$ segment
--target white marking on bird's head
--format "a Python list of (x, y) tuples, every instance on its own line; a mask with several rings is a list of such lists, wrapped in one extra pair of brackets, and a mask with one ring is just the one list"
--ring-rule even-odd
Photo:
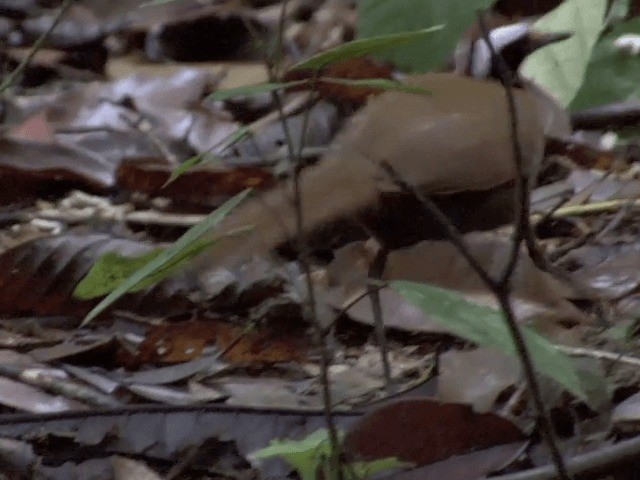
[[(521, 22), (499, 27), (491, 30), (488, 34), (489, 39), (496, 53), (499, 54), (507, 46), (528, 36), (531, 31), (531, 25), (527, 22)], [(474, 44), (472, 51), (471, 65), (470, 72), (473, 77), (480, 78), (486, 78), (491, 74), (492, 60), (491, 49), (484, 38), (479, 38)]]

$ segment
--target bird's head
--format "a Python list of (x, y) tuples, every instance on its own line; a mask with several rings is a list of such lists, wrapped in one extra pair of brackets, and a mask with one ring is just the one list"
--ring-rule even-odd
[[(544, 46), (567, 39), (572, 35), (566, 32), (541, 32), (534, 30), (528, 21), (521, 22), (498, 26), (489, 30), (487, 37), (494, 50), (502, 59), (511, 73), (516, 75), (521, 64), (529, 54)], [(458, 47), (454, 56), (455, 68), (456, 72), (479, 78), (492, 78), (501, 79), (499, 59), (493, 58), (487, 39), (483, 36), (480, 29), (476, 28)]]

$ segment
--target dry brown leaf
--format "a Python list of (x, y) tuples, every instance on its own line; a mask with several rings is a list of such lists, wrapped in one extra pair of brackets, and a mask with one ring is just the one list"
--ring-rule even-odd
[(220, 350), (226, 350), (241, 335), (240, 340), (223, 356), (230, 361), (238, 363), (255, 363), (300, 362), (305, 360), (309, 346), (307, 339), (296, 336), (281, 330), (269, 330), (268, 327), (258, 330), (251, 330), (245, 333), (242, 327), (219, 323), (217, 327), (218, 333), (216, 342)]
[(524, 435), (515, 425), (508, 420), (492, 413), (477, 414), (467, 405), (437, 402), (432, 399), (410, 399), (393, 401), (368, 413), (348, 430), (344, 443), (346, 451), (362, 460), (372, 460), (393, 457), (413, 463), (419, 466), (444, 460), (455, 455), (461, 455), (476, 450), (524, 440)]
[[(42, 238), (26, 242), (4, 252), (0, 256), (0, 314), (15, 316), (26, 314), (84, 316), (97, 301), (84, 301), (73, 298), (72, 293), (79, 282), (86, 274), (101, 254), (111, 251), (124, 255), (136, 255), (149, 251), (154, 245), (98, 234), (69, 234)], [(186, 298), (190, 283), (184, 276), (177, 275), (155, 287), (142, 292), (125, 297), (114, 307), (141, 312), (157, 312), (168, 315), (174, 312), (187, 310), (192, 303)]]
[(138, 359), (139, 364), (158, 363), (170, 364), (189, 361), (200, 356), (204, 347), (209, 344), (213, 343), (216, 337), (216, 326), (215, 322), (195, 321), (163, 324), (153, 327), (149, 330), (144, 340), (138, 348), (139, 352)]
[[(383, 276), (384, 280), (406, 280), (426, 283), (456, 291), (472, 302), (497, 308), (497, 300), (451, 243), (444, 241), (426, 241), (407, 248), (393, 251), (389, 255)], [(523, 321), (535, 319), (566, 324), (585, 322), (587, 317), (568, 301), (574, 293), (571, 287), (562, 283), (536, 267), (524, 252), (520, 257), (513, 281), (513, 304), (517, 317)], [(369, 249), (356, 242), (337, 251), (335, 260), (328, 269), (324, 282), (328, 287), (328, 300), (331, 305), (342, 308), (365, 292), (365, 281), (372, 255)], [(388, 327), (411, 331), (438, 333), (447, 332), (444, 327), (404, 300), (393, 290), (384, 287), (381, 292), (384, 323)], [(464, 237), (471, 252), (479, 262), (495, 277), (501, 272), (509, 250), (510, 240), (494, 232), (468, 234)], [(372, 325), (373, 321), (370, 300), (365, 297), (352, 306), (347, 313), (356, 320)]]
[(178, 203), (185, 202), (193, 204), (206, 205), (214, 204), (225, 198), (236, 194), (247, 188), (265, 188), (274, 182), (272, 173), (258, 167), (237, 167), (230, 169), (226, 169), (218, 167), (196, 167), (189, 170), (167, 186), (164, 186), (175, 167), (169, 165), (160, 158), (132, 158), (123, 160), (117, 171), (118, 185), (126, 190), (144, 193), (151, 196), (160, 196), (169, 198)]

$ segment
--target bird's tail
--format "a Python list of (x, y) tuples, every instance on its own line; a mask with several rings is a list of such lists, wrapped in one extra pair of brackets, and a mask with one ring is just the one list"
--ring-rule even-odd
[[(210, 267), (231, 266), (254, 255), (263, 256), (287, 240), (296, 238), (296, 208), (293, 201), (293, 189), (290, 181), (281, 184), (263, 194), (248, 200), (237, 207), (221, 224), (215, 233), (222, 238), (201, 258)], [(304, 170), (300, 175), (301, 205), (303, 232), (308, 233), (317, 229), (324, 224), (353, 213), (376, 201), (378, 192), (376, 182), (376, 166), (357, 152), (346, 152), (342, 149), (339, 156), (330, 156), (324, 159), (318, 165)], [(244, 227), (253, 227), (246, 234), (228, 236), (229, 233)]]

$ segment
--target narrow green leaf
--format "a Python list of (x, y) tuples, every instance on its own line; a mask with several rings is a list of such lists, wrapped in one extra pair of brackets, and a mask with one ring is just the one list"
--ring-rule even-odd
[(329, 50), (320, 53), (293, 65), (290, 69), (320, 69), (332, 63), (370, 54), (376, 54), (388, 49), (412, 43), (425, 38), (442, 29), (443, 25), (438, 25), (415, 31), (397, 33), (355, 40), (351, 41)]
[(170, 176), (167, 180), (162, 186), (162, 189), (166, 187), (186, 172), (193, 167), (202, 163), (205, 156), (208, 152), (201, 152), (189, 158), (173, 169)]
[(607, 0), (565, 0), (556, 8), (541, 18), (533, 25), (537, 31), (566, 32), (572, 32), (571, 38), (558, 43), (549, 45), (535, 52), (528, 57), (523, 66), (522, 73), (536, 82), (554, 95), (564, 106), (569, 105), (582, 85), (593, 48), (600, 35), (604, 25)]
[[(214, 150), (222, 152), (239, 142), (250, 134), (250, 130), (248, 126), (243, 126), (233, 132), (211, 148), (209, 150), (193, 156), (186, 160), (173, 170), (169, 178), (162, 187), (163, 188), (170, 184), (191, 168), (201, 163), (204, 163), (207, 154)], [(214, 154), (213, 159), (209, 158), (205, 161), (220, 160), (218, 156)]]
[(324, 82), (337, 84), (359, 88), (377, 88), (383, 90), (395, 90), (417, 94), (430, 94), (430, 91), (421, 87), (393, 80), (379, 78), (363, 79), (348, 79), (329, 77), (319, 77)]
[(214, 101), (223, 101), (235, 97), (275, 91), (302, 85), (308, 83), (308, 80), (299, 80), (297, 81), (274, 83), (263, 83), (243, 86), (227, 89), (217, 91), (209, 95), (207, 98)]
[[(471, 303), (456, 292), (424, 284), (405, 281), (392, 281), (391, 286), (410, 302), (448, 329), (455, 335), (481, 346), (494, 348), (510, 355), (517, 355), (510, 332), (506, 324), (502, 313), (491, 308)], [(589, 399), (582, 384), (580, 377), (574, 364), (568, 356), (556, 349), (554, 345), (528, 327), (522, 326), (522, 332), (535, 368), (538, 372), (555, 380), (580, 399), (589, 403)]]
[(185, 257), (185, 251), (195, 252), (194, 243), (218, 223), (249, 194), (251, 189), (247, 189), (226, 202), (203, 220), (189, 229), (171, 246), (165, 249), (121, 283), (89, 312), (81, 324), (86, 325), (123, 295), (163, 269), (171, 268), (167, 265), (173, 265), (179, 259)]
[[(137, 256), (124, 256), (114, 252), (107, 252), (99, 258), (87, 274), (76, 287), (73, 293), (74, 297), (85, 300), (106, 295), (121, 285), (126, 279), (158, 257), (167, 248), (156, 248)], [(163, 266), (132, 287), (127, 291), (134, 292), (147, 288), (169, 276), (182, 267), (194, 257), (215, 243), (213, 239), (204, 238), (196, 240)]]

